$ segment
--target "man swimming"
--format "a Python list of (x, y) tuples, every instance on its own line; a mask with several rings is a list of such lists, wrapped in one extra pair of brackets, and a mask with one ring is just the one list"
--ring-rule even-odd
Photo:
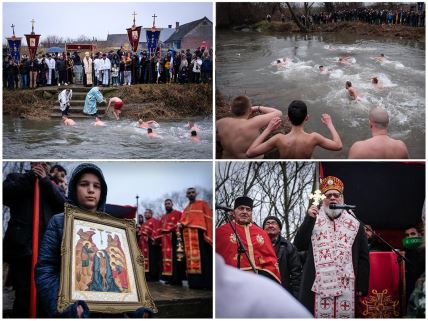
[(192, 130), (191, 133), (191, 140), (195, 142), (199, 142), (200, 141), (200, 137), (198, 135), (196, 130)]
[(359, 96), (360, 98), (360, 94), (353, 86), (352, 88), (352, 83), (349, 81), (347, 81), (345, 85), (345, 87), (347, 90), (351, 99), (354, 100), (356, 100)]
[(152, 120), (145, 122), (144, 123), (143, 119), (139, 119), (138, 122), (137, 127), (144, 129), (150, 128), (150, 125), (159, 126), (159, 125), (156, 121)]
[(147, 128), (147, 133), (149, 138), (155, 138), (157, 135), (155, 131), (151, 128)]
[(69, 126), (71, 126), (76, 125), (75, 121), (70, 118), (69, 118), (65, 115), (63, 116), (62, 117), (62, 118), (64, 125)]

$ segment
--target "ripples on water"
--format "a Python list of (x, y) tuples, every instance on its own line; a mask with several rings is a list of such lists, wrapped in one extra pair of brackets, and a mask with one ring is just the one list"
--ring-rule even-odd
[(207, 119), (196, 121), (201, 130), (199, 134), (201, 142), (191, 142), (190, 137), (190, 131), (186, 126), (188, 121), (160, 123), (160, 127), (154, 129), (158, 136), (150, 139), (147, 135), (147, 129), (136, 128), (136, 122), (131, 122), (127, 120), (115, 121), (106, 121), (106, 126), (93, 126), (93, 120), (82, 120), (76, 119), (77, 126), (64, 126), (60, 120), (36, 121), (21, 119), (4, 118), (3, 133), (3, 150), (4, 158), (18, 159), (25, 158), (37, 158), (44, 159), (49, 158), (62, 159), (66, 158), (77, 159), (194, 159), (212, 159), (212, 119)]
[[(230, 32), (217, 34), (216, 87), (228, 98), (243, 94), (248, 95), (254, 104), (276, 106), (286, 114), (287, 107), (292, 100), (298, 99), (306, 101), (311, 118), (306, 127), (307, 131), (317, 131), (329, 137), (329, 133), (320, 120), (322, 112), (330, 114), (344, 144), (344, 149), (339, 152), (331, 152), (317, 148), (314, 154), (314, 158), (346, 158), (350, 147), (355, 141), (369, 138), (371, 134), (368, 125), (368, 111), (374, 106), (381, 106), (387, 109), (390, 115), (390, 136), (406, 141), (411, 158), (425, 158), (425, 50), (413, 45), (396, 43), (380, 40), (364, 40), (353, 35), (342, 36), (338, 35), (323, 37), (278, 37), (256, 33)], [(360, 102), (350, 101), (344, 84), (348, 79), (362, 95)], [(277, 69), (276, 60), (287, 56), (291, 61), (285, 69)], [(338, 65), (338, 59), (343, 56), (352, 56), (350, 65)], [(377, 90), (371, 83), (370, 78), (375, 76), (379, 78), (383, 88)], [(382, 63), (374, 60), (381, 52), (387, 57)], [(319, 69), (320, 64), (328, 68), (329, 74), (320, 74)]]

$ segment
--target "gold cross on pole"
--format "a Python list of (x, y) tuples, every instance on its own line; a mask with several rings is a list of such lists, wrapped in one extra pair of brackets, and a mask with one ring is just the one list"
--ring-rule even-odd
[(153, 27), (155, 27), (155, 18), (157, 17), (155, 13), (154, 14), (152, 17), (153, 17)]
[(30, 21), (32, 24), (32, 34), (34, 34), (34, 26), (35, 22), (34, 18)]
[(135, 25), (135, 16), (138, 14), (134, 11), (132, 15), (134, 16), (133, 23), (134, 27)]
[(323, 194), (322, 194), (320, 190), (316, 190), (313, 194), (311, 193), (309, 197), (311, 199), (313, 199), (312, 205), (315, 205), (317, 206), (321, 203), (319, 202), (323, 200), (327, 197)]

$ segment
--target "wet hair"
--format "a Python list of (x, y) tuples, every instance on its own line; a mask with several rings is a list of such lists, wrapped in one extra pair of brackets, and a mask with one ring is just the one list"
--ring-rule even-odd
[(67, 172), (64, 167), (58, 164), (57, 164), (53, 166), (52, 165), (50, 172), (50, 173), (54, 173), (52, 172), (56, 169), (60, 172), (64, 172), (66, 176), (67, 174)]
[(346, 87), (352, 87), (352, 83), (350, 81), (346, 81)]
[(238, 116), (242, 116), (247, 112), (251, 105), (250, 102), (249, 98), (246, 96), (239, 96), (235, 98), (234, 99), (232, 102), (231, 110), (234, 115)]
[(282, 62), (281, 61), (279, 58), (277, 61), (278, 64)]
[(194, 130), (192, 131), (191, 132), (191, 136), (197, 136), (197, 132)]
[(384, 54), (382, 53), (379, 55), (382, 57), (384, 57)]
[(152, 128), (148, 128), (147, 131), (148, 133), (152, 133), (153, 131), (153, 129)]
[(302, 101), (298, 100), (293, 100), (290, 104), (288, 108), (288, 116), (292, 124), (296, 126), (301, 125), (306, 118), (307, 116), (307, 108), (306, 104)]
[(376, 84), (378, 83), (378, 78), (377, 77), (373, 77), (372, 80), (373, 83)]
[(319, 69), (321, 69), (325, 66), (321, 65), (320, 64)]

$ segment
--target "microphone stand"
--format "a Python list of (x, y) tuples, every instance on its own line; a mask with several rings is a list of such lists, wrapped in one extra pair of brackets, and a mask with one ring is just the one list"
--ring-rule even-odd
[(250, 258), (248, 253), (243, 244), (243, 243), (236, 230), (236, 228), (232, 222), (232, 221), (229, 216), (227, 211), (223, 210), (223, 216), (222, 221), (224, 220), (229, 224), (233, 231), (235, 235), (236, 239), (238, 243), (237, 254), (237, 268), (240, 269), (240, 263), (241, 255), (244, 254), (250, 264), (252, 269), (254, 273), (258, 273), (256, 268), (254, 264)]
[(374, 230), (359, 219), (355, 215), (352, 210), (345, 210), (346, 212), (352, 216), (361, 224), (368, 230), (373, 233), (374, 236), (378, 238), (381, 242), (387, 245), (391, 250), (393, 252), (397, 255), (397, 263), (400, 264), (403, 260), (413, 267), (416, 266), (409, 259), (404, 256), (396, 249), (389, 243), (374, 231)]

